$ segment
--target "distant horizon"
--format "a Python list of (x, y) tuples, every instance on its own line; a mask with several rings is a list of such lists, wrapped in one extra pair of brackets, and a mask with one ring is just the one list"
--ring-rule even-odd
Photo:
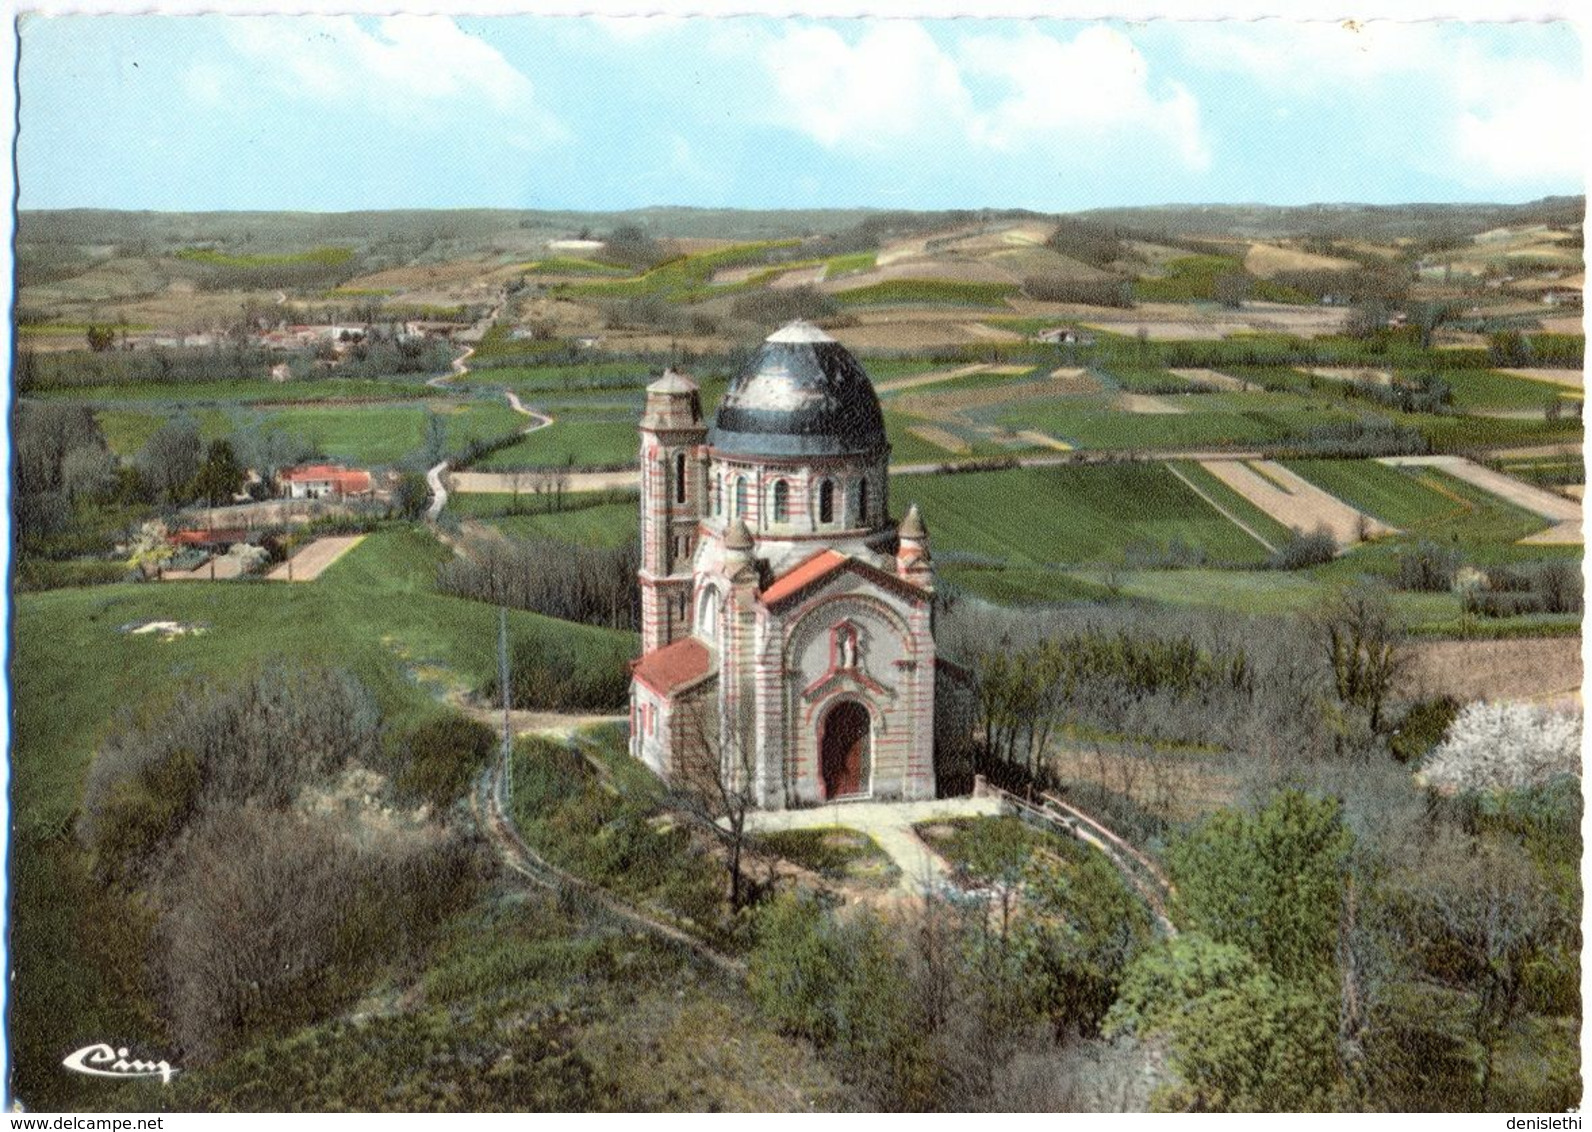
[(19, 22), (17, 170), (20, 208), (174, 212), (338, 212), (485, 209), (608, 213), (662, 207), (772, 211), (838, 208), (944, 210), (999, 196), (1009, 207), (1049, 214), (1115, 208), (1199, 206), (1151, 202), (1272, 202), (1265, 207), (1308, 207), (1312, 202), (1489, 204), (1585, 193), (1584, 47), (1569, 21), (1366, 23), (767, 18), (66, 16), (24, 15)]
[(264, 215), (297, 214), (323, 216), (407, 212), (438, 212), (570, 213), (582, 215), (611, 215), (660, 211), (772, 213), (799, 212), (898, 212), (921, 213), (954, 212), (1029, 213), (1035, 215), (1065, 216), (1107, 211), (1149, 211), (1179, 209), (1233, 209), (1250, 208), (1304, 211), (1315, 209), (1357, 209), (1525, 207), (1557, 201), (1586, 200), (1586, 192), (1556, 193), (1516, 200), (1493, 198), (1470, 200), (1414, 200), (1379, 202), (1356, 200), (1318, 201), (1296, 204), (1279, 204), (1263, 201), (1170, 201), (1148, 204), (1097, 205), (1082, 209), (1053, 210), (1001, 205), (926, 207), (855, 204), (820, 204), (780, 207), (729, 205), (657, 204), (610, 208), (538, 207), (502, 205), (408, 206), (375, 206), (341, 209), (275, 208), (130, 208), (94, 205), (69, 205), (17, 208), (17, 213), (82, 212), (138, 213), (160, 215)]

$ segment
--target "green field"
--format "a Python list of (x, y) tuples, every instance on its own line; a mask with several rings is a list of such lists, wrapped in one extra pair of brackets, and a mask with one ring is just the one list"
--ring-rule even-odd
[(1486, 370), (1472, 369), (1446, 373), (1442, 375), (1452, 388), (1454, 396), (1454, 407), (1462, 411), (1485, 409), (1520, 410), (1542, 409), (1551, 404), (1569, 400), (1568, 391), (1550, 384)]
[(637, 420), (596, 420), (561, 416), (558, 407), (551, 410), (556, 418), (553, 424), (530, 433), (514, 444), (491, 453), (473, 465), (473, 469), (483, 471), (508, 471), (521, 468), (573, 466), (578, 467), (598, 467), (635, 463), (639, 447)]
[[(465, 518), (471, 510), (455, 510), (455, 501), (470, 501), (470, 509), (480, 508), (480, 513), (470, 516), (482, 524), (515, 538), (549, 539), (581, 545), (610, 547), (619, 546), (637, 537), (639, 528), (639, 502), (635, 499), (556, 512), (512, 513), (513, 497), (496, 494), (450, 495), (448, 510)], [(496, 506), (491, 512), (475, 501), (485, 500)], [(529, 498), (521, 501), (528, 508), (535, 505)]]
[(1372, 460), (1297, 460), (1285, 462), (1288, 467), (1330, 493), (1387, 524), (1403, 530), (1410, 530), (1468, 513), (1467, 503), (1448, 494), (1429, 468), (1389, 466)]
[[(101, 409), (94, 413), (112, 453), (122, 457), (130, 457), (136, 455), (160, 427), (170, 419), (169, 415), (121, 409)], [(200, 428), (201, 437), (206, 441), (223, 437), (232, 430), (227, 416), (218, 410), (205, 410), (193, 414)]]
[(339, 402), (362, 402), (416, 399), (445, 396), (445, 392), (427, 386), (417, 377), (412, 380), (372, 380), (352, 378), (313, 378), (279, 383), (265, 380), (193, 381), (153, 382), (132, 384), (56, 387), (27, 393), (30, 398), (94, 403), (113, 407), (146, 402), (184, 404)]
[(1257, 507), (1196, 461), (1177, 461), (1175, 468), (1205, 495), (1229, 513), (1247, 525), (1259, 536), (1274, 547), (1280, 547), (1292, 537), (1292, 531)]
[(1195, 412), (1155, 414), (1125, 412), (1115, 407), (1110, 397), (1090, 395), (1014, 406), (1001, 413), (998, 422), (1012, 429), (1036, 429), (1085, 449), (1133, 448), (1138, 449), (1217, 448), (1260, 445), (1277, 441), (1289, 434), (1337, 418), (1333, 412), (1306, 408), (1264, 412), (1257, 406), (1244, 412), (1225, 409), (1219, 395), (1211, 394), (1189, 399)]
[(1255, 563), (1266, 555), (1259, 544), (1208, 506), (1161, 465), (1127, 464), (1044, 468), (894, 478), (891, 488), (894, 511), (904, 513), (908, 504), (917, 501), (931, 532), (936, 553), (953, 552), (998, 564), (1033, 567), (1060, 563), (1121, 562), (1132, 547), (1160, 550), (1176, 540), (1223, 562)]
[(896, 279), (838, 292), (833, 297), (844, 306), (887, 305), (945, 305), (990, 308), (1004, 308), (1006, 299), (1018, 295), (1019, 289), (1015, 284), (966, 282), (936, 279)]

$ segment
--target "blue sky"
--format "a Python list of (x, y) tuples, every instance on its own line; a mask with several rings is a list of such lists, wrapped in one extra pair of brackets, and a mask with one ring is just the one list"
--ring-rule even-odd
[(1023, 207), (1055, 211), (1164, 202), (1511, 201), (1582, 190), (1587, 128), (1581, 42), (1571, 24), (1190, 22), (1118, 23), (975, 20), (878, 20), (260, 17), (29, 17), (22, 21), (18, 171), (22, 207), (327, 210), (466, 206), (607, 209), (659, 204), (754, 207)]

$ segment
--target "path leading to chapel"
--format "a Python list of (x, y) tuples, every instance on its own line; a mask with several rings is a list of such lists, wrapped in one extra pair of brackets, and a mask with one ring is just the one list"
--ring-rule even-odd
[(915, 802), (845, 802), (804, 809), (755, 811), (748, 816), (747, 829), (756, 833), (815, 828), (843, 828), (859, 831), (870, 836), (900, 869), (901, 876), (896, 888), (914, 896), (949, 879), (951, 870), (947, 862), (918, 837), (912, 826), (920, 822), (976, 816), (995, 816), (1003, 812), (999, 798), (992, 797), (967, 797)]

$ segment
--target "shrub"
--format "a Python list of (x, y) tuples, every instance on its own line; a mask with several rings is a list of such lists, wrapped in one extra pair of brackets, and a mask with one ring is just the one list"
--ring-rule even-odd
[(1397, 587), (1402, 590), (1417, 592), (1448, 592), (1453, 589), (1462, 561), (1459, 551), (1453, 548), (1442, 547), (1429, 541), (1423, 541), (1415, 547), (1400, 553), (1397, 562)]
[(1544, 785), (1561, 775), (1579, 775), (1582, 724), (1579, 715), (1557, 712), (1526, 704), (1475, 702), (1458, 714), (1442, 743), (1427, 756), (1421, 771), (1426, 784), (1444, 791), (1492, 791)]
[[(227, 691), (203, 685), (181, 691), (167, 710), (122, 720), (97, 752), (87, 777), (79, 832), (94, 854), (100, 875), (129, 884), (149, 875), (158, 853), (180, 835), (186, 821), (253, 801), (274, 809), (288, 804), (305, 785), (325, 780), (351, 760), (366, 761), (375, 752), (379, 721), (372, 698), (353, 678), (337, 672), (272, 670)], [(141, 847), (136, 856), (124, 856), (130, 845)]]
[(1336, 558), (1338, 547), (1333, 535), (1322, 527), (1309, 535), (1295, 530), (1287, 541), (1273, 552), (1268, 561), (1269, 568), (1283, 570), (1296, 570), (1309, 568), (1331, 562)]
[[(629, 686), (629, 646), (621, 643), (587, 645), (549, 632), (516, 639), (510, 647), (510, 700), (514, 708), (616, 711), (627, 702)], [(501, 686), (495, 673), (479, 690), (483, 698), (494, 703), (501, 698)]]
[(439, 807), (450, 805), (466, 790), (473, 776), (489, 763), (498, 741), (493, 728), (457, 713), (430, 718), (402, 736), (398, 743), (400, 765), (396, 778), (399, 789)]
[(1388, 739), (1391, 752), (1400, 763), (1417, 763), (1442, 739), (1460, 710), (1460, 702), (1452, 696), (1442, 695), (1433, 699), (1420, 701), (1410, 706)]

